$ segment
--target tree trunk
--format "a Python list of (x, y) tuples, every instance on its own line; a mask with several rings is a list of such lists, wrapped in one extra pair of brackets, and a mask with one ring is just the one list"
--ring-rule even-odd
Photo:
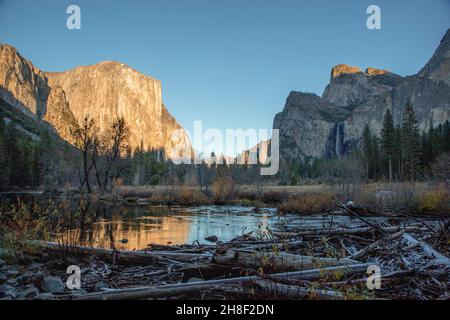
[[(205, 291), (215, 287), (223, 287), (229, 284), (236, 284), (240, 285), (257, 284), (258, 281), (268, 281), (258, 276), (246, 276), (244, 277), (230, 278), (197, 282), (173, 284), (156, 286), (152, 286), (124, 289), (120, 289), (103, 292), (98, 292), (81, 295), (73, 295), (67, 298), (81, 300), (120, 300), (143, 299), (171, 297)], [(370, 264), (361, 264), (317, 269), (284, 273), (279, 273), (265, 276), (272, 280), (285, 280), (289, 279), (314, 281), (330, 274), (335, 274), (338, 272), (344, 272), (346, 276), (365, 272)]]
[(264, 291), (268, 293), (269, 297), (274, 296), (278, 299), (301, 299), (306, 297), (315, 298), (325, 299), (330, 300), (339, 300), (344, 299), (344, 295), (339, 292), (330, 290), (326, 290), (307, 288), (299, 287), (291, 285), (287, 285), (270, 281), (258, 281), (256, 284)]
[(388, 161), (389, 167), (389, 180), (391, 183), (393, 179), (392, 178), (392, 160), (390, 157)]
[(319, 267), (325, 267), (349, 265), (360, 263), (354, 260), (346, 259), (323, 258), (290, 254), (285, 252), (274, 253), (270, 252), (266, 253), (262, 252), (245, 252), (237, 250), (230, 250), (223, 254), (214, 256), (213, 262), (219, 264), (228, 265), (245, 269), (252, 269), (256, 270), (262, 268), (277, 272), (305, 270), (312, 269)]
[(89, 172), (87, 164), (87, 151), (85, 150), (83, 150), (83, 164), (85, 179), (85, 181), (87, 188), (88, 193), (91, 193), (91, 189), (89, 179)]
[(39, 241), (32, 241), (32, 243), (50, 253), (58, 255), (95, 255), (104, 259), (115, 260), (118, 264), (129, 265), (140, 265), (147, 266), (154, 263), (161, 258), (174, 259), (178, 261), (189, 262), (200, 259), (205, 259), (208, 264), (211, 260), (211, 256), (206, 254), (192, 253), (182, 253), (162, 251), (151, 251), (147, 252), (133, 251), (120, 251), (109, 249), (86, 247), (71, 245), (65, 245), (51, 242)]

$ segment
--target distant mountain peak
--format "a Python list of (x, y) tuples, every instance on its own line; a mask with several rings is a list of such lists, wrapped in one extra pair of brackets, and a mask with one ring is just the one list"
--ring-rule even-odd
[(439, 125), (450, 119), (450, 30), (448, 30), (439, 45), (430, 61), (426, 64), (419, 74), (403, 77), (389, 71), (375, 68), (367, 68), (363, 73), (359, 67), (342, 64), (334, 66), (331, 71), (331, 79), (324, 91), (322, 97), (298, 92), (291, 92), (282, 111), (275, 116), (273, 128), (280, 130), (280, 154), (283, 159), (292, 160), (333, 156), (345, 154), (359, 144), (365, 126), (368, 125), (374, 134), (380, 134), (384, 115), (387, 109), (391, 110), (396, 125), (401, 122), (403, 112), (407, 101), (412, 101), (420, 130), (426, 130), (430, 124)]
[(450, 29), (448, 29), (445, 35), (442, 39), (437, 49), (432, 57), (424, 67), (419, 73), (419, 76), (423, 77), (427, 77), (435, 81), (442, 81), (450, 85)]
[(348, 74), (353, 74), (360, 73), (362, 72), (360, 68), (353, 66), (352, 66), (345, 64), (338, 64), (333, 67), (331, 71), (331, 79), (334, 79), (341, 76), (341, 75)]
[(129, 138), (129, 145), (131, 149), (142, 148), (146, 150), (160, 150), (169, 158), (173, 159), (179, 157), (177, 153), (180, 149), (185, 150), (191, 148), (191, 144), (186, 132), (170, 114), (164, 105), (162, 99), (162, 88), (161, 81), (141, 73), (122, 63), (115, 61), (105, 61), (93, 65), (77, 67), (68, 71), (58, 72), (44, 72), (35, 67), (31, 62), (23, 58), (15, 48), (9, 45), (3, 44), (0, 48), (0, 96), (11, 106), (40, 121), (48, 121), (60, 135), (64, 139), (72, 143), (69, 131), (86, 117), (94, 119), (100, 134), (105, 133), (117, 117), (124, 117), (126, 122), (130, 129)]

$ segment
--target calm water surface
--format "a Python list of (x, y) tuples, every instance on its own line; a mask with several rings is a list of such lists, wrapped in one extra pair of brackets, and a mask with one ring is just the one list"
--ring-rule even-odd
[(103, 247), (130, 250), (146, 248), (150, 244), (191, 244), (195, 242), (202, 243), (208, 243), (205, 238), (212, 235), (217, 236), (220, 241), (229, 241), (235, 237), (251, 231), (260, 235), (267, 233), (268, 229), (277, 228), (282, 222), (276, 213), (276, 209), (262, 209), (260, 213), (255, 213), (251, 208), (235, 206), (170, 207), (129, 207), (115, 208), (115, 212), (109, 217), (101, 217), (86, 230), (74, 229), (60, 236), (72, 239), (80, 238), (83, 243), (98, 247)]
[[(365, 226), (359, 220), (345, 215), (324, 215), (320, 214), (307, 216), (295, 215), (278, 216), (275, 208), (263, 208), (257, 214), (251, 207), (231, 206), (207, 206), (185, 207), (147, 206), (123, 205), (90, 202), (81, 213), (76, 209), (77, 215), (70, 227), (67, 227), (65, 232), (56, 234), (54, 239), (66, 243), (127, 250), (137, 250), (146, 248), (151, 244), (176, 244), (209, 243), (204, 238), (215, 235), (223, 242), (228, 241), (238, 236), (252, 231), (255, 236), (263, 236), (270, 230), (278, 231), (286, 228), (318, 229), (329, 228), (331, 223), (333, 228), (340, 227), (360, 227)], [(54, 198), (50, 199), (39, 196), (20, 195), (21, 201), (40, 201), (42, 206), (48, 205), (49, 200), (63, 204), (59, 208), (61, 215), (79, 207), (79, 202), (71, 200)], [(386, 218), (373, 217), (369, 220), (385, 220)], [(0, 195), (0, 202), (5, 201), (5, 195)]]

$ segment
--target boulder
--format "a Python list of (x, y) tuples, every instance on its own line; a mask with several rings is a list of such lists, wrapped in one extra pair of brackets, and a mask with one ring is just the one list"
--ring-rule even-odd
[(40, 294), (39, 290), (35, 287), (31, 287), (19, 292), (18, 296), (21, 298), (26, 299), (31, 299), (35, 298)]
[(54, 298), (53, 294), (51, 293), (43, 293), (39, 294), (36, 298), (38, 300), (53, 300)]
[(213, 235), (206, 237), (205, 240), (211, 242), (216, 242), (218, 241), (218, 237), (214, 235)]
[(6, 275), (9, 277), (14, 277), (20, 274), (20, 271), (16, 269), (9, 269), (6, 271)]
[(0, 298), (5, 298), (10, 297), (14, 300), (17, 296), (17, 291), (14, 287), (7, 285), (0, 285)]
[(48, 293), (54, 293), (52, 294), (59, 293), (63, 293), (64, 291), (64, 285), (60, 277), (47, 276), (42, 279), (41, 284), (41, 290)]

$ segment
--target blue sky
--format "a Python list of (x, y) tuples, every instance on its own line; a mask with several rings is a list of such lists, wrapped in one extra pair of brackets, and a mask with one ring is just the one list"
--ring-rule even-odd
[[(342, 62), (364, 68), (368, 66), (388, 69), (401, 75), (415, 74), (431, 57), (444, 33), (449, 27), (450, 0), (410, 0), (380, 1), (348, 0), (344, 1), (258, 0), (139, 0), (121, 1), (91, 0), (84, 1), (46, 0), (0, 0), (0, 41), (14, 46), (37, 66), (45, 71), (62, 71), (76, 66), (93, 64), (105, 60), (116, 60), (163, 81), (163, 99), (169, 110), (186, 129), (193, 131), (194, 121), (202, 120), (205, 128), (256, 128), (271, 128), (275, 114), (282, 110), (287, 96), (291, 90), (313, 92), (320, 95), (329, 80), (331, 67)], [(82, 14), (82, 30), (71, 30), (66, 29), (66, 7), (71, 4), (80, 5)], [(366, 9), (371, 4), (379, 5), (382, 13), (382, 30), (367, 30), (366, 25)]]

